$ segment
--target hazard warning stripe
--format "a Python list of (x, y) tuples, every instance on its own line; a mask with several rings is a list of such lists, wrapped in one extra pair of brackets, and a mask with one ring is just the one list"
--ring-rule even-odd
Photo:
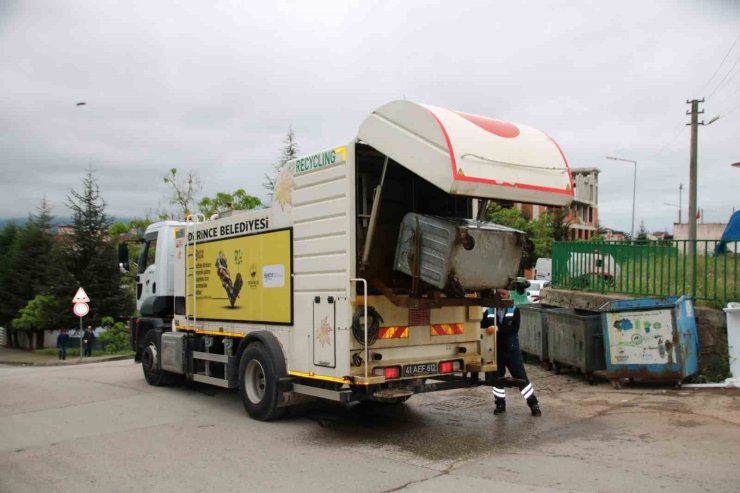
[(405, 326), (389, 326), (387, 327), (380, 327), (378, 337), (380, 339), (409, 338), (409, 327)]
[(430, 331), (432, 336), (449, 335), (455, 335), (464, 333), (464, 323), (456, 323), (454, 324), (435, 324), (430, 326)]

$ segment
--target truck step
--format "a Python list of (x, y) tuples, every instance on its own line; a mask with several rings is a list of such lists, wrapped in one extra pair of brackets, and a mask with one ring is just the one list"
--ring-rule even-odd
[(230, 388), (228, 380), (208, 376), (199, 374), (194, 374), (191, 380), (204, 383), (225, 388)]
[(228, 356), (213, 353), (209, 353), (198, 351), (192, 351), (192, 355), (193, 359), (200, 360), (210, 361), (222, 363), (228, 363)]

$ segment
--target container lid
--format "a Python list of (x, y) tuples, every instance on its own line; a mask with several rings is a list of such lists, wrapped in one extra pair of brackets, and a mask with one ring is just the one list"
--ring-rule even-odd
[(570, 205), (573, 197), (572, 177), (565, 157), (557, 143), (544, 133), (529, 126), (409, 101), (394, 101), (379, 108), (366, 118), (359, 129), (358, 138), (449, 194), (560, 206)]

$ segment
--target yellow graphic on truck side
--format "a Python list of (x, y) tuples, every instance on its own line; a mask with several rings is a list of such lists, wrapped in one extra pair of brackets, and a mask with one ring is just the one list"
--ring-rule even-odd
[[(293, 324), (292, 301), (292, 229), (281, 230), (240, 236), (188, 245), (187, 250), (187, 313), (190, 318), (196, 315), (198, 319), (283, 324)], [(193, 248), (195, 253), (195, 271), (193, 271)]]

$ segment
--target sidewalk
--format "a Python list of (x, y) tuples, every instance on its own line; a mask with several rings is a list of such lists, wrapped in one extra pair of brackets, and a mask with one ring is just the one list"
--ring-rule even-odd
[(59, 360), (56, 355), (45, 355), (37, 354), (31, 351), (22, 349), (11, 349), (0, 345), (0, 364), (27, 366), (62, 366), (93, 363), (104, 361), (113, 361), (133, 358), (133, 353), (126, 355), (107, 355), (81, 358), (68, 356), (66, 360)]

